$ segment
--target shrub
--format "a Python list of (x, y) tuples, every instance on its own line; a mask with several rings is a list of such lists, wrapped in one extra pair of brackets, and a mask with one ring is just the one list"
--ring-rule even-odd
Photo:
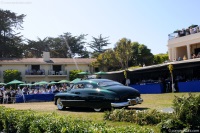
[(173, 103), (174, 113), (172, 118), (168, 120), (161, 123), (161, 131), (166, 131), (166, 132), (173, 129), (174, 130), (178, 129), (176, 130), (194, 129), (198, 129), (199, 132), (200, 130), (200, 95), (196, 96), (191, 94), (190, 93), (188, 97), (183, 96), (181, 97), (175, 97), (175, 100), (174, 98)]
[(135, 110), (127, 110), (123, 108), (124, 109), (118, 109), (112, 110), (110, 113), (109, 111), (105, 112), (104, 117), (105, 120), (118, 121), (130, 122), (135, 123), (141, 125), (155, 125), (161, 122), (162, 121), (167, 119), (171, 117), (171, 114), (160, 112), (156, 110), (137, 111)]
[(9, 82), (16, 79), (16, 80), (20, 80), (21, 82), (22, 79), (21, 74), (22, 73), (17, 70), (5, 70), (3, 74), (3, 78), (5, 83)]
[(79, 77), (78, 73), (82, 72), (82, 70), (71, 70), (69, 73), (69, 80), (71, 81)]
[(64, 116), (56, 114), (57, 113), (39, 113), (29, 110), (22, 111), (20, 110), (8, 109), (4, 107), (0, 106), (0, 132), (19, 133), (28, 133), (26, 132), (33, 133), (84, 133), (114, 133), (118, 132), (127, 133), (153, 133), (153, 130), (148, 128), (143, 128), (130, 126), (122, 127), (111, 127), (106, 125), (106, 123), (96, 123), (92, 121), (86, 120), (76, 119), (72, 119), (69, 117)]

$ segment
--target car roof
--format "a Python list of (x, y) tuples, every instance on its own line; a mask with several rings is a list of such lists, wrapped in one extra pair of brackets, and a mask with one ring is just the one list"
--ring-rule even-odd
[(95, 83), (104, 82), (109, 82), (109, 81), (113, 82), (111, 81), (115, 82), (117, 82), (112, 80), (106, 79), (84, 79), (86, 80), (81, 80), (76, 83), (84, 83), (82, 82), (86, 83), (84, 82), (90, 82), (91, 84), (91, 82)]

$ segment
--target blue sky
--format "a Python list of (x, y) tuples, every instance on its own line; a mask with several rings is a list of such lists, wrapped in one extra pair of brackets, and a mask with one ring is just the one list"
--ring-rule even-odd
[(55, 37), (69, 31), (73, 35), (88, 34), (86, 42), (91, 42), (91, 36), (98, 37), (101, 33), (103, 37), (109, 37), (110, 43), (111, 43), (107, 48), (113, 48), (116, 42), (125, 37), (129, 39), (133, 42), (138, 42), (147, 46), (153, 54), (166, 53), (167, 51), (168, 34), (173, 32), (174, 30), (179, 29), (186, 28), (191, 25), (194, 24), (200, 25), (200, 1), (198, 0), (0, 0), (0, 9), (9, 10), (18, 14), (26, 14), (23, 25), (24, 29), (21, 33), (25, 37), (29, 39), (36, 40), (38, 37), (42, 39), (46, 37)]

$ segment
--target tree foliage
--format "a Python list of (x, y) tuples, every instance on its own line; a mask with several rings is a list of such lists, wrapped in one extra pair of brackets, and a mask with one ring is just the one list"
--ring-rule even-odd
[(28, 45), (25, 45), (24, 48), (24, 56), (30, 58), (34, 57), (37, 58), (41, 58), (44, 50), (45, 52), (48, 47), (49, 41), (47, 37), (43, 39), (39, 38), (36, 38), (39, 40), (34, 41), (36, 40), (28, 40)]
[(142, 44), (141, 45), (140, 44), (138, 48), (139, 52), (138, 63), (142, 65), (142, 66), (147, 65), (152, 65), (153, 63), (153, 54), (152, 54), (150, 49), (148, 49), (146, 45)]
[(113, 70), (126, 69), (132, 66), (140, 66), (144, 64), (147, 65), (151, 65), (153, 62), (153, 54), (152, 54), (150, 49), (148, 49), (146, 45), (140, 44), (137, 42), (131, 42), (131, 40), (124, 38), (122, 38), (117, 44), (114, 49), (107, 50), (103, 53), (102, 53), (97, 57), (97, 61), (94, 64), (94, 66), (100, 66), (98, 67), (105, 71), (105, 68), (109, 68), (106, 70)]
[(104, 37), (104, 39), (100, 33), (100, 36), (96, 38), (97, 37), (92, 37), (92, 41), (89, 43), (88, 44), (90, 48), (94, 50), (92, 54), (93, 57), (96, 57), (101, 53), (105, 51), (105, 49), (103, 49), (103, 47), (108, 46), (110, 44), (109, 41), (108, 37)]
[(17, 70), (5, 70), (3, 74), (3, 78), (5, 83), (9, 82), (16, 79), (16, 80), (20, 80), (21, 81), (22, 80), (21, 73)]
[(87, 42), (84, 42), (85, 38), (86, 35), (83, 34), (78, 36), (74, 36), (70, 33), (63, 33), (65, 34), (54, 38), (52, 37), (47, 37), (43, 39), (38, 38), (38, 40), (36, 41), (32, 40), (28, 40), (27, 42), (28, 44), (24, 46), (24, 49), (25, 57), (42, 57), (43, 50), (44, 51), (49, 51), (52, 58), (71, 58), (75, 56), (76, 55), (80, 56), (82, 58), (87, 58), (89, 57), (89, 53), (85, 47), (84, 48), (84, 44)]
[(131, 60), (133, 51), (131, 45), (131, 40), (124, 38), (122, 38), (122, 39), (118, 41), (115, 48), (114, 47), (115, 53), (115, 55), (120, 64), (122, 69), (128, 69), (128, 62)]
[(79, 77), (78, 73), (82, 72), (82, 70), (72, 70), (70, 71), (69, 80), (71, 81)]
[(0, 57), (5, 57), (3, 58), (10, 57), (21, 57), (22, 55), (22, 37), (19, 32), (17, 34), (17, 30), (20, 30), (24, 28), (22, 26), (23, 20), (25, 16), (24, 14), (18, 15), (15, 13), (8, 10), (4, 10), (0, 9)]
[(97, 60), (94, 64), (94, 66), (98, 66), (100, 70), (104, 71), (115, 70), (120, 68), (120, 65), (117, 59), (116, 60), (115, 52), (114, 50), (110, 49), (106, 50), (105, 52), (98, 55)]
[(169, 57), (168, 59), (168, 54), (156, 54), (158, 55), (154, 55), (153, 63), (156, 64), (160, 64), (166, 62), (164, 61), (168, 61)]

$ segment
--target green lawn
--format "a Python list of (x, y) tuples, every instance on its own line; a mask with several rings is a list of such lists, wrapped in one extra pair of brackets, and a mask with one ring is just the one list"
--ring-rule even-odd
[[(141, 94), (142, 99), (143, 97), (144, 102), (142, 104), (134, 106), (135, 107), (142, 108), (157, 109), (159, 110), (164, 108), (171, 107), (172, 105), (173, 100), (175, 96), (182, 97), (180, 96), (184, 96), (187, 97), (189, 93), (164, 93), (162, 94)], [(200, 94), (199, 92), (197, 93), (191, 93), (197, 95), (199, 95)]]

